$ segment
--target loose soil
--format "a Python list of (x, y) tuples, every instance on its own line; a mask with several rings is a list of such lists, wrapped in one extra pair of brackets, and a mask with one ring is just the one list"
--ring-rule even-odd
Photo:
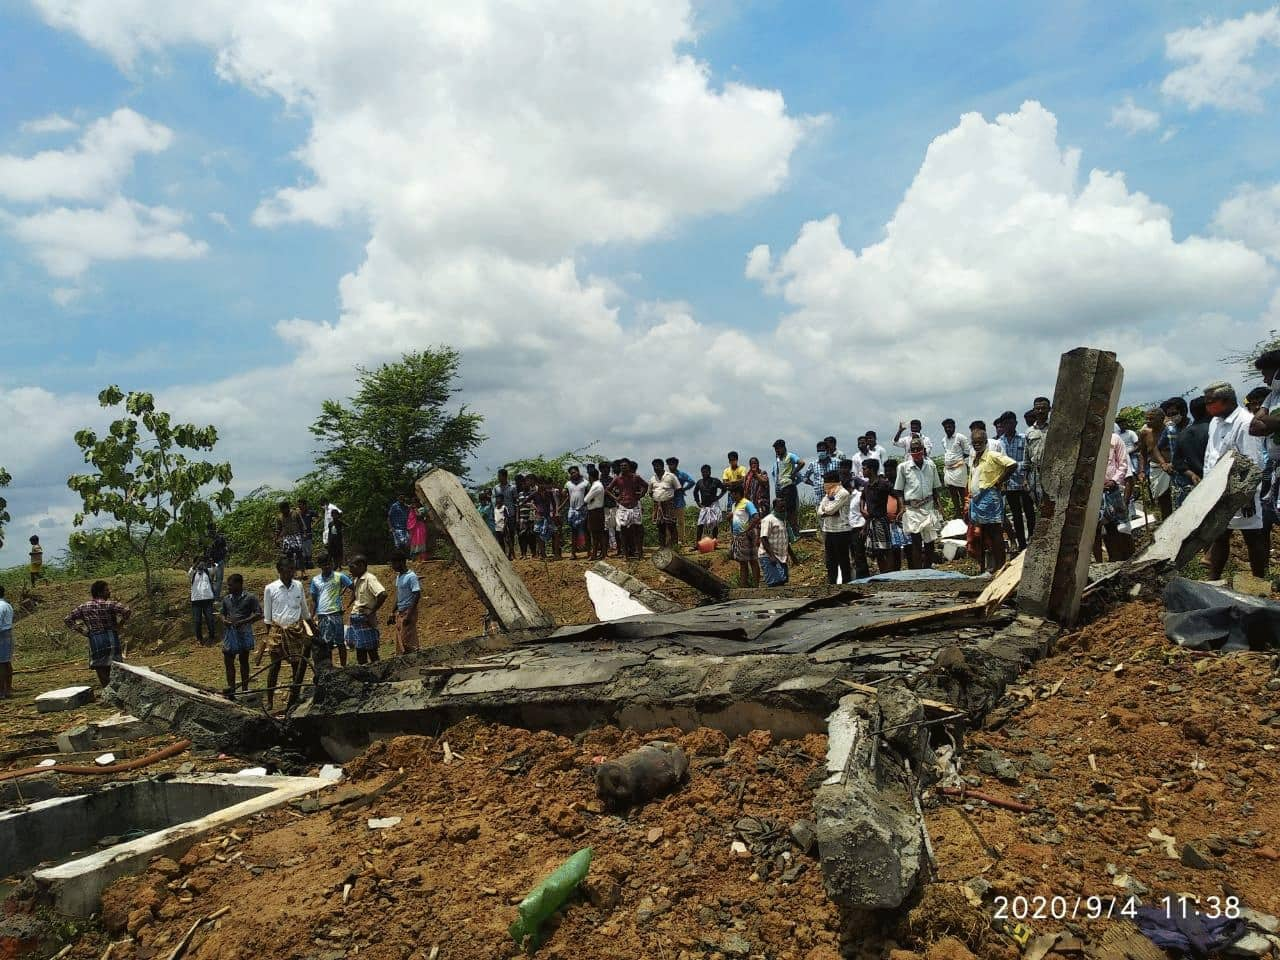
[[(1127, 900), (1131, 890), (1158, 906), (1163, 896), (1239, 897), (1244, 905), (1266, 913), (1280, 913), (1280, 693), (1271, 654), (1198, 655), (1171, 644), (1164, 635), (1158, 604), (1133, 602), (1060, 641), (1057, 654), (1037, 665), (1012, 689), (985, 729), (970, 737), (964, 774), (978, 778), (975, 789), (1037, 806), (1035, 814), (1017, 814), (974, 801), (943, 799), (927, 816), (939, 861), (938, 881), (931, 892), (934, 903), (959, 903), (961, 917), (949, 931), (979, 951), (992, 948), (993, 897), (1064, 897), (1067, 911), (1074, 911), (1077, 897)], [(1037, 933), (1064, 930), (1096, 940), (1106, 925), (1079, 916), (1074, 924), (1043, 916), (1029, 921)], [(981, 750), (994, 749), (1017, 766), (1017, 783), (1006, 783), (976, 769)], [(968, 906), (961, 887), (991, 885), (981, 908)], [(1182, 862), (1188, 843), (1209, 861), (1199, 868)]]
[[(200, 960), (358, 956), (384, 960), (429, 956), (434, 945), (442, 958), (490, 960), (520, 953), (507, 931), (520, 899), (573, 852), (589, 845), (594, 857), (584, 888), (563, 910), (539, 956), (629, 960), (640, 957), (766, 956), (780, 960), (837, 960), (837, 919), (822, 890), (818, 863), (787, 837), (791, 823), (808, 815), (813, 781), (826, 750), (825, 736), (775, 744), (767, 731), (729, 741), (717, 731), (660, 731), (646, 737), (605, 727), (573, 739), (468, 721), (443, 733), (440, 739), (405, 737), (379, 743), (347, 767), (357, 790), (367, 790), (403, 770), (409, 778), (372, 804), (346, 814), (273, 812), (236, 828), (236, 834), (199, 845), (177, 866), (162, 861), (145, 877), (118, 882), (103, 900), (106, 934), (82, 937), (69, 956), (99, 958), (107, 940), (133, 932), (136, 942), (118, 942), (111, 955), (119, 960), (165, 956), (195, 920), (228, 906), (215, 929), (200, 932), (186, 956)], [(604, 813), (593, 789), (597, 764), (656, 737), (675, 740), (691, 755), (690, 780), (674, 792), (622, 817)], [(401, 817), (390, 829), (371, 830), (368, 819)], [(735, 854), (731, 845), (741, 837), (748, 852)], [(445, 741), (454, 757), (445, 763)]]

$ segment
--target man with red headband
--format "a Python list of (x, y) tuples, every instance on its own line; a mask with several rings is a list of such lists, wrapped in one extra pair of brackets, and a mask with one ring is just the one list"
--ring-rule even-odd
[[(1236, 392), (1230, 383), (1217, 382), (1206, 387), (1204, 394), (1208, 414), (1212, 417), (1204, 459), (1204, 467), (1206, 475), (1227, 452), (1234, 452), (1237, 457), (1250, 459), (1261, 468), (1263, 464), (1263, 439), (1249, 432), (1255, 417), (1238, 404)], [(1227, 531), (1209, 547), (1209, 579), (1215, 580), (1221, 577), (1229, 555), (1231, 531), (1239, 530), (1244, 541), (1253, 576), (1266, 577), (1269, 557), (1268, 545), (1263, 522), (1260, 490), (1230, 522)]]

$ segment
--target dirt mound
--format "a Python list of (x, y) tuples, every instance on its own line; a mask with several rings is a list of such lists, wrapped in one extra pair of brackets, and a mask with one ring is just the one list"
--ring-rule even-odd
[[(127, 959), (166, 953), (196, 919), (229, 905), (231, 911), (197, 938), (187, 956), (208, 958), (354, 955), (380, 960), (425, 955), (438, 943), (441, 957), (490, 959), (518, 953), (505, 927), (515, 918), (514, 904), (575, 850), (591, 845), (595, 856), (587, 879), (539, 956), (629, 960), (644, 956), (759, 956), (836, 960), (838, 943), (836, 914), (822, 890), (819, 867), (787, 836), (790, 823), (810, 815), (813, 777), (826, 750), (823, 736), (773, 745), (767, 734), (729, 740), (711, 731), (660, 730), (644, 736), (605, 726), (572, 739), (468, 721), (433, 737), (403, 737), (379, 743), (347, 767), (357, 788), (372, 788), (403, 767), (409, 777), (375, 802), (346, 816), (317, 813), (302, 819), (280, 810), (236, 829), (243, 842), (205, 844), (183, 860), (183, 874), (166, 885), (167, 898), (124, 920), (137, 929), (137, 942), (117, 945), (112, 957)], [(624, 816), (606, 814), (594, 794), (594, 771), (599, 762), (653, 739), (676, 740), (692, 757), (689, 781), (673, 793)], [(103, 943), (86, 937), (71, 956), (98, 956)], [(371, 831), (367, 819), (400, 816), (399, 825)], [(139, 882), (124, 881), (121, 891), (132, 894)], [(733, 849), (735, 839), (748, 845), (744, 854)]]
[[(967, 884), (987, 894), (979, 913), (990, 924), (996, 897), (1043, 897), (1073, 910), (1078, 897), (1118, 898), (1121, 906), (1132, 893), (1156, 905), (1164, 895), (1239, 896), (1245, 905), (1271, 914), (1280, 910), (1280, 692), (1270, 656), (1256, 654), (1200, 655), (1177, 647), (1165, 639), (1158, 605), (1134, 602), (1061, 639), (1058, 652), (1021, 678), (992, 717), (993, 728), (972, 735), (964, 773), (974, 788), (1036, 806), (1036, 813), (1018, 814), (972, 802), (946, 800), (928, 814), (944, 884)], [(1044, 916), (1029, 921), (1038, 932), (1071, 928), (1067, 918)], [(965, 920), (952, 933), (976, 949), (982, 945)], [(1100, 924), (1077, 915), (1076, 933), (1096, 933)]]

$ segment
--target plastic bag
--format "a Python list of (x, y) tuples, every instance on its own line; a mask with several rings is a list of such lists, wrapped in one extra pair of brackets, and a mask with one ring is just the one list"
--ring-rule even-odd
[(592, 848), (587, 847), (575, 853), (531, 891), (517, 907), (518, 918), (509, 926), (509, 932), (517, 944), (528, 952), (532, 952), (542, 943), (543, 937), (541, 928), (545, 921), (563, 905), (587, 874), (593, 853)]

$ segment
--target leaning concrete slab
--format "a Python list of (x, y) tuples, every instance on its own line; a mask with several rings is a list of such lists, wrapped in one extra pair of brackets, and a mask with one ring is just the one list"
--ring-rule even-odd
[(608, 617), (602, 616), (594, 593), (592, 602), (596, 604), (598, 619), (605, 620), (644, 612), (655, 613), (670, 613), (686, 609), (683, 605), (654, 589), (630, 574), (602, 560), (598, 562), (587, 572), (586, 577), (589, 593), (594, 589), (612, 611), (614, 605), (608, 601), (615, 593), (606, 590), (598, 581), (604, 580), (614, 587), (621, 590), (643, 609)]
[(36, 696), (34, 701), (38, 713), (57, 712), (71, 710), (87, 704), (93, 702), (94, 696), (93, 689), (88, 686), (72, 686), (42, 693)]
[(1241, 508), (1252, 499), (1261, 479), (1261, 473), (1252, 460), (1228, 452), (1189, 493), (1177, 509), (1155, 531), (1151, 544), (1134, 562), (1134, 566), (1155, 562), (1166, 562), (1179, 569), (1210, 546), (1228, 527), (1229, 522)]
[(457, 552), (465, 572), (483, 603), (503, 629), (508, 631), (552, 627), (554, 621), (538, 605), (489, 530), (456, 476), (437, 467), (417, 480), (417, 493)]
[(322, 778), (195, 775), (162, 781), (142, 780), (113, 785), (100, 793), (52, 799), (0, 815), (0, 861), (17, 870), (80, 848), (90, 849), (100, 837), (120, 831), (122, 810), (142, 822), (159, 820), (170, 825), (140, 837), (52, 867), (36, 870), (32, 875), (60, 913), (75, 917), (89, 917), (99, 909), (102, 891), (120, 876), (141, 872), (157, 856), (179, 857), (202, 838), (248, 817), (334, 785)]
[(132, 714), (144, 721), (159, 725), (191, 740), (198, 746), (234, 750), (254, 750), (280, 741), (282, 731), (277, 722), (260, 710), (254, 710), (141, 665), (118, 662), (113, 664), (108, 692), (113, 699), (127, 706)]
[(1035, 531), (1027, 550), (1025, 564), (1018, 590), (1019, 607), (1030, 614), (1047, 617), (1063, 625), (1072, 625), (1078, 616), (1082, 593), (1085, 587), (1101, 501), (1109, 443), (1123, 380), (1123, 370), (1113, 352), (1081, 347), (1062, 354), (1040, 476), (1044, 495)]

